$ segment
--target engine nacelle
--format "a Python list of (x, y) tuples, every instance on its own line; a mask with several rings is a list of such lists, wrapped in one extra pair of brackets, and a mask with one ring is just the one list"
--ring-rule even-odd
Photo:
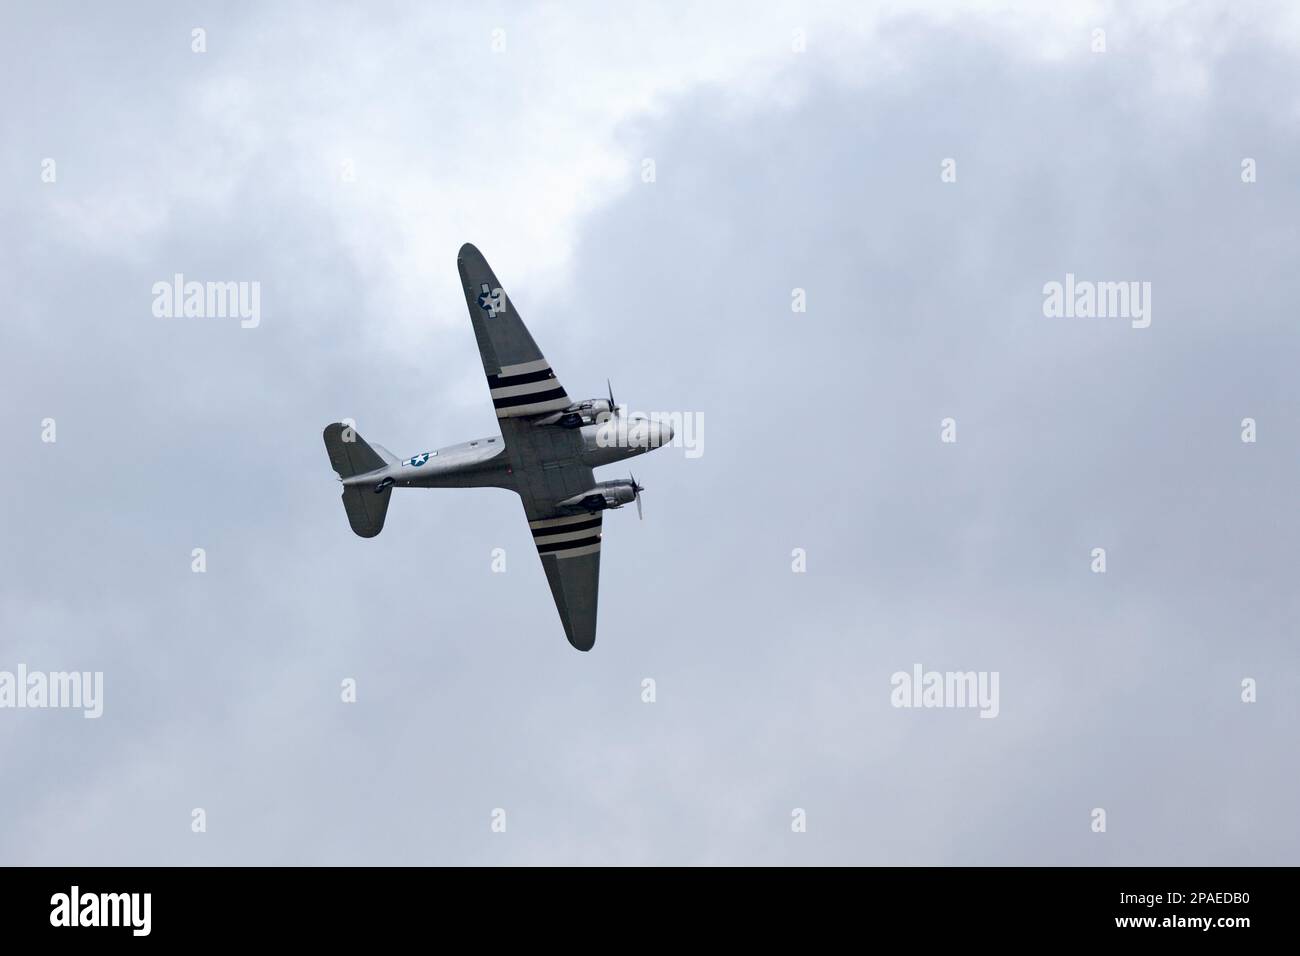
[(560, 411), (552, 414), (541, 420), (538, 424), (557, 424), (563, 427), (576, 428), (584, 425), (596, 423), (601, 416), (607, 417), (614, 414), (615, 410), (607, 399), (595, 398), (575, 403)]
[(607, 399), (597, 398), (587, 400), (570, 407), (567, 411), (577, 411), (593, 421), (601, 414), (610, 415), (615, 411)]
[(637, 489), (631, 480), (624, 479), (600, 482), (593, 488), (583, 493), (564, 500), (559, 503), (561, 508), (584, 509), (591, 512), (618, 508), (636, 500)]

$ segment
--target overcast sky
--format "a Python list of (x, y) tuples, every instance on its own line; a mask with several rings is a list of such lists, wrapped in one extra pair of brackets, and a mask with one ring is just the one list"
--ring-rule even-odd
[[(0, 16), (0, 186), (5, 546), (0, 552), (0, 670), (103, 671), (103, 713), (0, 708), (0, 863), (1228, 864), (1300, 862), (1298, 589), (1300, 404), (1296, 386), (1300, 137), (1300, 14), (1285, 4), (975, 4), (860, 12), (857, 5), (603, 5), (438, 11), (422, 5), (156, 4), (124, 8), (8, 4)], [(396, 491), (382, 536), (363, 541), (349, 531), (320, 430), (343, 417), (401, 456), (497, 432), (454, 265), (463, 241), (481, 248), (572, 396), (615, 394), (634, 409), (702, 415), (703, 455), (667, 448), (633, 462), (647, 511), (606, 516), (597, 647), (581, 655), (567, 645), (516, 496), (502, 490)], [(152, 286), (174, 276), (261, 283), (260, 322), (154, 316)], [(892, 707), (891, 674), (924, 670), (998, 672), (999, 712)], [(1150, 320), (1044, 316), (1044, 284), (1080, 280), (1150, 282)]]

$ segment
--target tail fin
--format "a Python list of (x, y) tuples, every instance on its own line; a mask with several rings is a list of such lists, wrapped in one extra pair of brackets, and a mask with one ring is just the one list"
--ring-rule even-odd
[(386, 465), (392, 466), (399, 465), (401, 460), (390, 451), (383, 446), (376, 443), (370, 446), (383, 460)]
[[(323, 437), (331, 465), (342, 480), (385, 468), (388, 463), (353, 429), (340, 423), (333, 423), (325, 428)], [(377, 482), (373, 486), (368, 484), (347, 486), (343, 491), (342, 500), (352, 529), (357, 535), (368, 538), (376, 536), (382, 531), (391, 495), (391, 485), (377, 490)]]

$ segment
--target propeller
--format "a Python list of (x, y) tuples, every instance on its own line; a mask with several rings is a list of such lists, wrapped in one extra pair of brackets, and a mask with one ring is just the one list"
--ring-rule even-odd
[(618, 406), (616, 405), (612, 391), (612, 386), (609, 379), (607, 377), (607, 385), (611, 416), (617, 416), (618, 410)]
[(642, 506), (641, 501), (641, 494), (645, 489), (636, 482), (634, 476), (630, 471), (629, 474), (633, 487), (634, 493), (634, 498), (637, 507), (639, 520), (643, 520)]

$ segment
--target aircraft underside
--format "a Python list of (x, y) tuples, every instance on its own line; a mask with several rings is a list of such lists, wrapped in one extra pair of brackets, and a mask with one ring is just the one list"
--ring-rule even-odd
[(367, 443), (353, 428), (338, 422), (325, 427), (324, 440), (332, 465), (343, 485), (343, 504), (354, 533), (370, 538), (382, 532), (393, 488), (507, 488), (519, 495), (568, 640), (579, 651), (594, 646), (603, 512), (634, 502), (640, 514), (642, 487), (631, 477), (596, 482), (592, 468), (621, 461), (665, 445), (674, 437), (671, 426), (620, 415), (613, 397), (573, 401), (569, 396), (476, 247), (464, 245), (457, 260), (472, 325), (501, 434), (400, 458), (380, 446)]

